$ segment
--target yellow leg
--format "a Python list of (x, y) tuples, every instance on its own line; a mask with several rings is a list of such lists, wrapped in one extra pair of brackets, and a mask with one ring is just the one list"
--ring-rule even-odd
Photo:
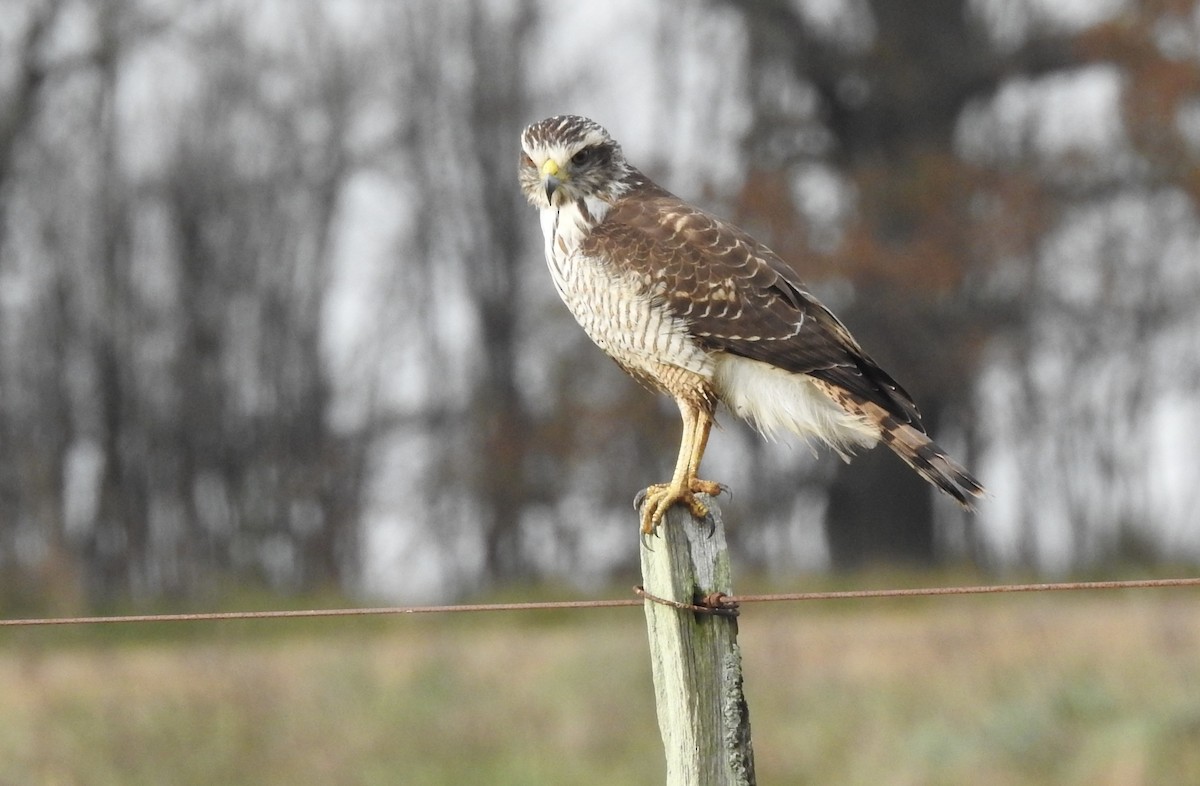
[[(714, 496), (721, 491), (720, 484), (710, 481), (703, 481), (698, 479), (699, 470), (714, 420), (712, 413), (706, 410), (698, 410), (697, 418), (691, 452), (689, 460), (688, 471), (693, 491), (701, 491)], [(703, 488), (696, 488), (697, 484)]]
[(720, 492), (720, 484), (698, 479), (697, 475), (713, 422), (712, 413), (683, 400), (677, 400), (683, 420), (683, 426), (680, 448), (672, 480), (667, 484), (656, 484), (646, 489), (642, 512), (641, 532), (645, 535), (652, 534), (669, 508), (676, 503), (686, 504), (694, 517), (702, 520), (708, 516), (708, 508), (693, 496), (698, 492), (714, 495)]

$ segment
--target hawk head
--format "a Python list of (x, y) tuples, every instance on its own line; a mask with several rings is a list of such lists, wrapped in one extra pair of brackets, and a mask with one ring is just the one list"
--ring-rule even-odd
[(574, 115), (558, 115), (530, 125), (523, 132), (519, 176), (522, 190), (532, 205), (544, 209), (584, 200), (610, 204), (630, 188), (628, 178), (634, 171), (626, 162), (620, 147), (604, 128), (592, 120)]

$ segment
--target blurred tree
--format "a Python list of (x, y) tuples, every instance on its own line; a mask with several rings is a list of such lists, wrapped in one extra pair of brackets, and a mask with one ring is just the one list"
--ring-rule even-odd
[[(678, 435), (675, 413), (606, 365), (558, 303), (543, 271), (537, 225), (514, 184), (516, 138), (532, 112), (572, 110), (609, 80), (622, 101), (634, 94), (618, 61), (653, 83), (644, 166), (665, 182), (735, 217), (789, 259), (921, 404), (931, 429), (969, 463), (985, 452), (1011, 464), (1023, 492), (1005, 506), (1020, 545), (982, 534), (973, 548), (1039, 562), (1061, 519), (1070, 553), (1091, 558), (1143, 541), (1162, 549), (1166, 524), (1138, 525), (1160, 512), (1150, 435), (1169, 395), (1186, 399), (1200, 374), (1194, 343), (1200, 284), (1182, 263), (1200, 242), (1200, 91), (1190, 2), (1151, 1), (1101, 22), (1049, 23), (1049, 4), (967, 0), (667, 3), (641, 15), (627, 56), (562, 47), (587, 10), (526, 0), (480, 4), (296, 3), (24, 0), (0, 30), (0, 382), (0, 574), (13, 585), (28, 571), (101, 598), (210, 591), (229, 576), (284, 588), (355, 587), (382, 511), (395, 520), (409, 565), (460, 589), (553, 571), (599, 575), (635, 551), (604, 546), (608, 532), (628, 532), (630, 495), (665, 471)], [(742, 519), (766, 524), (737, 543), (770, 559), (777, 544), (801, 540), (786, 499), (823, 512), (835, 563), (936, 559), (960, 520), (886, 452), (807, 465), (749, 439), (709, 456), (727, 480), (754, 475), (754, 489), (734, 500)], [(353, 322), (329, 297), (341, 278), (368, 277), (353, 358), (330, 321)], [(1053, 107), (1090, 84), (1120, 117), (1054, 120)], [(391, 253), (358, 259), (374, 222), (386, 224)], [(1089, 125), (1100, 146), (1045, 141)], [(717, 161), (719, 143), (745, 135), (739, 162)], [(544, 89), (568, 48), (577, 62)], [(997, 13), (1027, 15), (1000, 36)], [(718, 33), (729, 58), (710, 57)]]
[(477, 159), (469, 168), (477, 174), (474, 186), (460, 190), (462, 221), (473, 230), (463, 239), (468, 289), (478, 314), (481, 343), (474, 357), (478, 370), (472, 394), (473, 431), (479, 441), (472, 455), (476, 468), (476, 487), (482, 507), (482, 529), (488, 578), (499, 583), (529, 576), (529, 548), (522, 531), (523, 513), (531, 502), (531, 420), (518, 380), (524, 347), (520, 330), (527, 304), (521, 289), (522, 271), (528, 261), (521, 225), (527, 211), (521, 196), (513, 187), (516, 154), (511, 144), (496, 144), (496, 140), (516, 140), (527, 119), (524, 81), (513, 77), (521, 72), (534, 17), (532, 3), (523, 0), (502, 11), (474, 6), (466, 19), (466, 37), (475, 59), (475, 71), (468, 90), (468, 110), (459, 148)]
[(209, 69), (199, 96), (181, 120), (179, 143), (163, 184), (168, 227), (178, 266), (170, 325), (177, 348), (168, 370), (170, 407), (160, 420), (170, 489), (180, 504), (180, 569), (259, 570), (269, 582), (292, 587), (344, 586), (353, 581), (359, 564), (357, 528), (366, 482), (367, 433), (335, 433), (330, 420), (332, 382), (321, 342), (325, 298), (334, 258), (332, 243), (341, 194), (354, 168), (347, 146), (364, 64), (332, 34), (321, 6), (299, 9), (288, 32), (298, 47), (264, 52), (247, 39), (245, 20), (235, 18), (210, 30), (198, 44), (220, 64)]
[[(53, 361), (34, 363), (21, 349), (23, 335), (15, 320), (0, 311), (5, 329), (0, 333), (0, 447), (23, 446), (23, 451), (6, 450), (6, 460), (0, 462), (0, 575), (4, 576), (0, 589), (15, 596), (31, 596), (38, 588), (38, 579), (72, 585), (70, 560), (65, 557), (61, 508), (61, 472), (68, 444), (64, 398), (54, 379), (62, 365)], [(24, 7), (9, 23), (20, 25), (3, 54), (4, 81), (0, 98), (0, 287), (11, 287), (23, 277), (13, 248), (17, 242), (9, 228), (20, 220), (14, 206), (19, 182), (35, 145), (36, 127), (51, 71), (60, 77), (77, 64), (51, 63), (46, 50), (64, 3), (49, 0)], [(37, 532), (44, 533), (44, 549), (32, 559), (22, 553), (22, 540)], [(61, 342), (54, 341), (40, 349), (61, 358)], [(30, 567), (41, 574), (26, 582)], [(58, 325), (45, 325), (46, 331), (58, 331)]]
[[(1032, 224), (1038, 230), (1017, 256), (1024, 266), (1019, 318), (1012, 322), (999, 357), (1019, 390), (1021, 432), (1010, 437), (1016, 447), (1023, 494), (1014, 517), (1025, 562), (1056, 567), (1120, 560), (1175, 559), (1197, 550), (1196, 538), (1169, 534), (1200, 502), (1194, 489), (1175, 487), (1176, 500), (1164, 496), (1163, 476), (1177, 459), (1164, 456), (1155, 447), (1165, 437), (1160, 412), (1186, 412), (1200, 374), (1196, 337), (1200, 332), (1200, 264), (1200, 114), (1200, 56), (1192, 21), (1200, 10), (1195, 2), (1139, 2), (1137, 10), (1086, 28), (1071, 39), (1075, 85), (1112, 85), (1111, 129), (1094, 143), (1046, 151), (1027, 139), (992, 138), (988, 152), (974, 151), (988, 165), (991, 182), (981, 192), (1009, 216), (1017, 214), (1011, 182), (1034, 183), (1038, 193), (1033, 203), (1051, 217)], [(1056, 538), (1050, 525), (1064, 521), (1066, 533)]]
[[(406, 159), (402, 172), (415, 198), (413, 228), (404, 253), (417, 290), (407, 294), (422, 317), (413, 334), (424, 364), (438, 358), (426, 381), (424, 396), (432, 418), (420, 430), (429, 437), (429, 467), (423, 487), (430, 517), (443, 523), (432, 529), (451, 563), (459, 561), (455, 551), (466, 540), (481, 544), (479, 581), (503, 582), (530, 575), (529, 549), (522, 530), (524, 512), (536, 499), (530, 473), (534, 425), (518, 380), (527, 339), (523, 332), (527, 311), (522, 271), (530, 264), (520, 194), (513, 186), (516, 156), (513, 144), (525, 122), (525, 82), (517, 77), (534, 19), (532, 2), (452, 7), (416, 5), (392, 11), (397, 48), (405, 54), (394, 89)], [(469, 343), (446, 333), (445, 314), (462, 306), (472, 317)]]
[[(321, 7), (305, 7), (287, 18), (298, 47), (270, 50), (253, 40), (247, 15), (204, 15), (205, 6), (191, 7), (200, 23), (184, 35), (153, 7), (127, 0), (86, 8), (72, 7), (72, 23), (90, 32), (66, 60), (72, 68), (38, 104), (27, 97), (22, 121), (34, 127), (23, 174), (38, 172), (11, 189), (5, 222), (24, 211), (21, 242), (4, 245), (4, 263), (32, 295), (7, 310), (33, 316), (6, 347), (0, 377), (6, 388), (0, 430), (13, 463), (0, 484), (5, 542), (41, 542), (54, 555), (62, 542), (77, 555), (83, 589), (94, 599), (212, 590), (227, 575), (288, 588), (349, 584), (360, 565), (357, 536), (370, 442), (363, 433), (335, 433), (330, 426), (331, 386), (320, 340), (340, 195), (353, 166), (345, 150), (360, 67), (353, 52), (336, 39)], [(165, 114), (157, 132), (178, 135), (162, 161), (150, 166), (129, 143), (133, 119), (121, 104), (138, 58), (157, 37), (175, 35), (194, 53), (215, 63), (173, 127)], [(31, 28), (48, 37), (56, 3), (34, 17)], [(45, 52), (30, 52), (29, 61), (56, 66)]]

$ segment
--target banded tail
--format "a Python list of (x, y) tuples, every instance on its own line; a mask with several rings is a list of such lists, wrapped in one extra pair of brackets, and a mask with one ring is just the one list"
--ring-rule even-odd
[(871, 402), (859, 400), (855, 402), (866, 417), (877, 424), (880, 430), (880, 440), (927, 481), (955, 500), (966, 510), (974, 511), (974, 500), (986, 496), (986, 490), (974, 476), (952, 458), (918, 426), (902, 422), (879, 406)]

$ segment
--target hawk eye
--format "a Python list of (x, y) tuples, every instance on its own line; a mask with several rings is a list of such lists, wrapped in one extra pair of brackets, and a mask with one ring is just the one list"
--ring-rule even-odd
[(590, 162), (594, 157), (597, 149), (593, 147), (587, 147), (582, 149), (572, 156), (571, 161), (575, 166), (580, 166)]
[(534, 165), (533, 161), (529, 155), (523, 152), (520, 159), (520, 165), (523, 167), (530, 167)]

